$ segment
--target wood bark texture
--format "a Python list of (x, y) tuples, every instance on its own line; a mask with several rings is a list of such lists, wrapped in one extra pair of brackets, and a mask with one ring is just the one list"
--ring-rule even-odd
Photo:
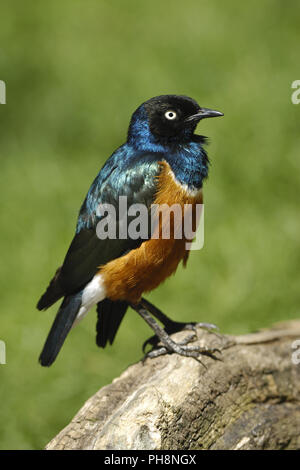
[[(176, 450), (217, 449), (300, 449), (300, 363), (300, 340), (300, 321), (296, 320), (274, 326), (270, 329), (242, 336), (221, 335), (197, 329), (197, 345), (219, 348), (223, 352), (215, 352), (215, 358), (200, 356), (201, 361), (172, 354), (139, 362), (131, 366), (110, 384), (102, 388), (88, 400), (72, 420), (47, 446), (48, 450), (57, 449), (155, 450), (170, 449)], [(191, 333), (185, 331), (172, 336), (178, 342)]]

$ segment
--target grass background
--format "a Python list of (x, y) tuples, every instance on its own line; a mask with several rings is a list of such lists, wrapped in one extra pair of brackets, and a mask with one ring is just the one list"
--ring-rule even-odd
[(141, 102), (157, 94), (173, 93), (190, 95), (202, 105), (224, 111), (225, 118), (202, 122), (198, 131), (211, 138), (209, 153), (212, 163), (209, 179), (205, 188), (205, 245), (202, 251), (192, 252), (187, 270), (182, 269), (149, 297), (175, 319), (215, 322), (223, 332), (245, 333), (281, 320), (299, 317), (300, 220), (299, 215), (299, 125), (300, 107), (291, 103), (291, 82), (299, 78), (299, 1), (255, 0), (247, 4), (232, 0), (186, 1), (90, 0), (38, 2), (29, 0), (0, 3), (0, 78), (7, 84), (7, 105), (0, 105), (1, 217), (0, 243), (1, 247), (0, 338), (7, 343), (7, 365), (0, 365), (0, 448), (5, 449), (38, 449), (43, 447), (73, 416), (88, 397), (121, 373), (128, 365), (141, 358), (141, 344), (151, 334), (147, 326), (132, 310), (128, 313), (114, 345), (103, 351), (95, 346), (95, 311), (70, 334), (56, 363), (49, 369), (40, 368), (37, 359), (57, 307), (42, 314), (35, 309), (35, 304), (64, 255), (73, 234), (78, 210), (92, 180), (110, 153), (124, 141), (130, 115)]

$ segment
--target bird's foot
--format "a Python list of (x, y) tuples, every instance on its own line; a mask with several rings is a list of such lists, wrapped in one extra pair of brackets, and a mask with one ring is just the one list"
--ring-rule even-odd
[(188, 346), (188, 344), (197, 340), (197, 334), (194, 332), (193, 334), (189, 335), (183, 340), (180, 342), (176, 342), (168, 337), (168, 339), (164, 346), (158, 347), (154, 346), (151, 351), (150, 351), (144, 355), (143, 362), (148, 358), (155, 358), (167, 354), (176, 353), (182, 356), (195, 358), (199, 362), (206, 367), (199, 358), (200, 355), (208, 356), (214, 359), (218, 359), (215, 355), (216, 352), (222, 353), (218, 348), (212, 348), (197, 346)]
[[(164, 331), (169, 335), (185, 330), (192, 330), (196, 335), (197, 328), (204, 329), (208, 331), (217, 335), (216, 330), (219, 331), (219, 328), (215, 324), (202, 322), (181, 322), (169, 321), (165, 326)], [(155, 334), (145, 341), (142, 348), (144, 353), (147, 345), (151, 345), (153, 349), (157, 346), (160, 340)]]
[(216, 352), (221, 353), (221, 351), (217, 348), (212, 348), (197, 346), (188, 346), (187, 344), (197, 339), (197, 335), (189, 335), (184, 341), (177, 343), (171, 340), (170, 344), (167, 346), (156, 347), (144, 355), (143, 362), (148, 358), (155, 358), (167, 354), (176, 353), (182, 356), (187, 357), (192, 357), (206, 367), (203, 363), (199, 358), (199, 356), (204, 355), (210, 357), (214, 359), (218, 359), (215, 354)]
[[(195, 330), (193, 334), (188, 336), (183, 342), (179, 343), (175, 342), (169, 335), (169, 331), (173, 332), (182, 330), (186, 324), (172, 321), (155, 308), (155, 314), (161, 318), (159, 318), (162, 322), (162, 317), (165, 321), (165, 329), (162, 328), (150, 314), (147, 309), (149, 307), (148, 302), (143, 301), (138, 304), (131, 304), (132, 308), (140, 315), (153, 330), (157, 339), (157, 346), (159, 342), (163, 345), (157, 348), (153, 347), (151, 351), (147, 353), (143, 360), (150, 357), (152, 358), (167, 354), (176, 353), (182, 356), (195, 358), (199, 362), (204, 365), (199, 359), (199, 355), (204, 355), (209, 356), (215, 359), (219, 359), (213, 354), (216, 352), (222, 352), (218, 349), (198, 346), (187, 346), (188, 343), (197, 339), (197, 334)], [(211, 324), (202, 324), (206, 327)], [(193, 326), (196, 328), (196, 322)], [(152, 305), (152, 311), (154, 308)]]

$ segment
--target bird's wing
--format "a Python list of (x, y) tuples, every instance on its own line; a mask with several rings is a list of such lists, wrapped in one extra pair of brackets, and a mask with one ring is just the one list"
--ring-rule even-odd
[(82, 288), (93, 278), (99, 267), (111, 260), (121, 256), (125, 253), (141, 244), (143, 240), (138, 240), (113, 238), (99, 239), (96, 232), (97, 223), (102, 219), (98, 209), (101, 204), (111, 204), (116, 208), (117, 222), (117, 233), (121, 214), (118, 213), (119, 196), (127, 196), (127, 207), (134, 203), (145, 204), (149, 210), (156, 194), (157, 177), (160, 171), (159, 161), (163, 158), (158, 153), (139, 155), (126, 161), (126, 158), (122, 159), (110, 158), (93, 183), (82, 206), (79, 214), (76, 233), (72, 241), (62, 266), (58, 271), (38, 305), (40, 309), (47, 308), (61, 296), (73, 294)]

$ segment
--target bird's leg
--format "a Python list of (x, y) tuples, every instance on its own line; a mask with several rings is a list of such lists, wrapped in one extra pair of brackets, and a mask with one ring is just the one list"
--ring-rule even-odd
[(210, 323), (196, 322), (179, 322), (175, 321), (170, 318), (154, 305), (144, 298), (142, 298), (140, 304), (147, 310), (156, 318), (164, 324), (166, 330), (170, 333), (174, 333), (186, 329), (195, 330), (196, 327), (207, 329), (219, 329), (216, 325)]
[(167, 332), (163, 329), (149, 313), (141, 302), (140, 304), (131, 304), (131, 306), (147, 323), (153, 330), (161, 343), (163, 344), (163, 347), (156, 350), (152, 351), (145, 356), (148, 357), (156, 357), (165, 354), (174, 352), (180, 355), (184, 356), (197, 358), (201, 354), (212, 356), (218, 349), (210, 349), (205, 347), (195, 346), (186, 346), (186, 342), (182, 343), (177, 343), (171, 339)]
[[(183, 330), (191, 330), (196, 332), (197, 327), (209, 330), (215, 330), (219, 328), (215, 325), (210, 323), (194, 322), (178, 322), (171, 319), (155, 306), (144, 298), (142, 298), (140, 304), (147, 310), (164, 325), (164, 329), (169, 335)], [(159, 341), (158, 337), (155, 335), (146, 340), (142, 347), (144, 352), (146, 347), (149, 344), (153, 346), (157, 345)]]

